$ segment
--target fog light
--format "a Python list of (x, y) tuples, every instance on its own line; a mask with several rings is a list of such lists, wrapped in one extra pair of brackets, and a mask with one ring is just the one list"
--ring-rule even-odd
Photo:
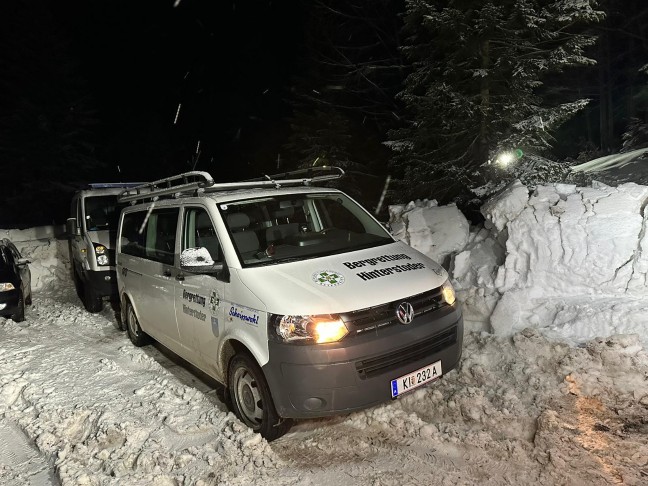
[(303, 404), (304, 408), (310, 411), (315, 411), (320, 410), (326, 406), (326, 401), (321, 398), (317, 397), (312, 397), (304, 400)]
[(109, 275), (105, 276), (104, 279), (105, 281), (109, 281), (111, 280), (111, 276)]

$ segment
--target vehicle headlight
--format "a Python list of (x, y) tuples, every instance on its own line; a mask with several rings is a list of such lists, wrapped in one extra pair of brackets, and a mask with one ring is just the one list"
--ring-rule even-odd
[(97, 264), (104, 266), (109, 264), (108, 254), (108, 250), (104, 245), (100, 244), (94, 244), (94, 249), (95, 251)]
[(276, 335), (284, 341), (304, 344), (317, 343), (327, 343), (339, 341), (348, 334), (348, 330), (339, 316), (334, 315), (292, 316), (287, 315), (285, 316), (277, 316), (273, 319)]
[(442, 296), (445, 302), (450, 305), (454, 304), (456, 300), (455, 292), (452, 285), (449, 280), (446, 280), (442, 286)]
[(0, 283), (0, 292), (8, 291), (13, 290), (15, 289), (14, 285), (11, 283)]

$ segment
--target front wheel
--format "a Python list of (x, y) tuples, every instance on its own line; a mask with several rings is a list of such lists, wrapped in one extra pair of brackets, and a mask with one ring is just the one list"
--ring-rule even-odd
[(20, 322), (24, 321), (25, 317), (25, 302), (24, 295), (22, 291), (20, 291), (17, 308), (16, 312), (12, 316), (11, 314), (11, 319), (15, 322)]
[(239, 353), (232, 358), (229, 368), (228, 377), (228, 389), (231, 400), (231, 405), (234, 412), (240, 420), (256, 432), (261, 434), (266, 440), (271, 441), (280, 437), (288, 431), (292, 425), (292, 421), (288, 419), (282, 419), (276, 412), (268, 386), (262, 371), (253, 358), (246, 354)]
[(149, 344), (151, 340), (149, 336), (141, 329), (138, 320), (131, 303), (127, 301), (126, 304), (126, 323), (128, 335), (131, 341), (135, 346), (140, 347)]
[(93, 313), (97, 313), (101, 311), (103, 307), (103, 301), (101, 297), (96, 295), (96, 293), (87, 281), (83, 287), (83, 304), (87, 311)]

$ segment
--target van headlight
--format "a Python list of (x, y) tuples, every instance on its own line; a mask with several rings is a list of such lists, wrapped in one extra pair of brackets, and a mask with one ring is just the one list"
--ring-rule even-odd
[(452, 305), (456, 302), (456, 297), (455, 292), (452, 285), (449, 280), (446, 280), (442, 286), (441, 292), (443, 299), (447, 304)]
[(274, 333), (281, 340), (285, 342), (306, 344), (319, 343), (327, 343), (339, 341), (346, 336), (349, 332), (344, 323), (338, 315), (333, 314), (331, 315), (308, 315), (304, 316), (276, 315), (269, 321), (274, 328)]
[(93, 243), (96, 256), (97, 265), (104, 266), (109, 264), (108, 251), (105, 246), (101, 244)]

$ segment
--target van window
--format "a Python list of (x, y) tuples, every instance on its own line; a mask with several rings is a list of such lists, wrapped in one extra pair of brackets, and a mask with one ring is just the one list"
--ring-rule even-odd
[(128, 213), (124, 214), (120, 244), (122, 253), (140, 257), (170, 265), (174, 264), (176, 233), (179, 209), (177, 208), (154, 209), (149, 216), (147, 211)]
[(185, 209), (183, 240), (182, 251), (188, 248), (205, 247), (209, 252), (214, 263), (222, 263), (222, 254), (219, 241), (214, 226), (208, 213), (204, 208), (190, 208)]
[(256, 198), (219, 204), (219, 208), (243, 266), (252, 266), (274, 264), (297, 259), (313, 258), (393, 243), (394, 240), (380, 224), (356, 203), (342, 193), (318, 193)]

